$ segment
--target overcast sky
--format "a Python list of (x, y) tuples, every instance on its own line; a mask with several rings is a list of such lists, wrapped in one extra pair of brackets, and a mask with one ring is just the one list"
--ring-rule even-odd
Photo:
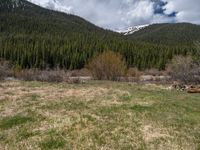
[(45, 7), (77, 15), (82, 17), (99, 26), (115, 30), (120, 29), (126, 28), (131, 26), (155, 23), (172, 22), (189, 22), (193, 23), (200, 24), (200, 0), (28, 0)]

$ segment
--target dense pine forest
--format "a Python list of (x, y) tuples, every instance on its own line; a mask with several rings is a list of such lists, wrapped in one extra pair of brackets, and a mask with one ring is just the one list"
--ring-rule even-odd
[(144, 29), (134, 33), (131, 35), (128, 36), (130, 37), (137, 40), (142, 41), (158, 44), (177, 45), (193, 45), (194, 43), (194, 41), (196, 41), (200, 40), (200, 26), (198, 25), (187, 23), (180, 23), (172, 24), (167, 23), (163, 24), (155, 24), (151, 25)]
[[(0, 57), (12, 61), (14, 65), (23, 68), (41, 68), (41, 69), (58, 67), (64, 69), (79, 69), (84, 67), (92, 57), (106, 50), (111, 50), (119, 52), (123, 55), (129, 67), (137, 67), (140, 69), (153, 68), (164, 69), (167, 62), (175, 55), (183, 54), (182, 55), (190, 54), (194, 55), (196, 51), (192, 43), (198, 40), (200, 32), (200, 26), (192, 25), (179, 24), (180, 25), (171, 25), (169, 29), (174, 28), (173, 30), (168, 30), (168, 26), (163, 32), (162, 28), (167, 25), (161, 25), (155, 29), (157, 25), (151, 26), (131, 36), (126, 36), (107, 30), (102, 29), (79, 17), (42, 8), (36, 5), (30, 3), (24, 0), (0, 0)], [(170, 41), (164, 37), (158, 39), (154, 37), (157, 32), (161, 35), (163, 35), (167, 32), (172, 32), (173, 34), (168, 33)], [(173, 31), (182, 27), (178, 26), (183, 26), (185, 30), (176, 33)], [(152, 33), (145, 36), (145, 31)], [(194, 37), (187, 37), (191, 40), (184, 38), (190, 35)]]

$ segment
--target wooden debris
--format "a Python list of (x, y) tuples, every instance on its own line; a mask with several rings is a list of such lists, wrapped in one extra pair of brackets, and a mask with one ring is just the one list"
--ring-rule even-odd
[(189, 93), (200, 93), (200, 87), (197, 86), (193, 86), (191, 87), (186, 91)]

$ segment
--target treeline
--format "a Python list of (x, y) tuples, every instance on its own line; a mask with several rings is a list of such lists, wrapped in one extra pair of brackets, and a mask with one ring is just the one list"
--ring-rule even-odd
[(111, 50), (119, 52), (123, 55), (129, 67), (136, 67), (140, 69), (153, 68), (164, 69), (167, 62), (175, 55), (186, 55), (190, 53), (195, 55), (195, 49), (191, 47), (174, 47), (159, 45), (142, 43), (134, 42), (128, 40), (111, 39), (101, 39), (95, 38), (95, 35), (87, 37), (84, 35), (80, 35), (74, 34), (69, 37), (65, 37), (46, 35), (36, 35), (11, 35), (0, 37), (0, 57), (5, 58), (12, 61), (16, 66), (23, 68), (39, 68), (43, 69), (48, 68), (53, 68), (57, 67), (67, 69), (79, 69), (84, 67), (92, 57), (100, 53), (104, 50)]

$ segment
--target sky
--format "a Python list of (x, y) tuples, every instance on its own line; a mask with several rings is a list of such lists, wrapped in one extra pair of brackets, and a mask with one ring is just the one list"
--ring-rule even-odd
[(68, 13), (77, 15), (84, 18), (89, 21), (101, 27), (108, 29), (115, 30), (124, 29), (131, 26), (149, 24), (171, 22), (169, 23), (180, 22), (188, 22), (196, 24), (200, 24), (200, 0), (27, 0), (44, 7)]

